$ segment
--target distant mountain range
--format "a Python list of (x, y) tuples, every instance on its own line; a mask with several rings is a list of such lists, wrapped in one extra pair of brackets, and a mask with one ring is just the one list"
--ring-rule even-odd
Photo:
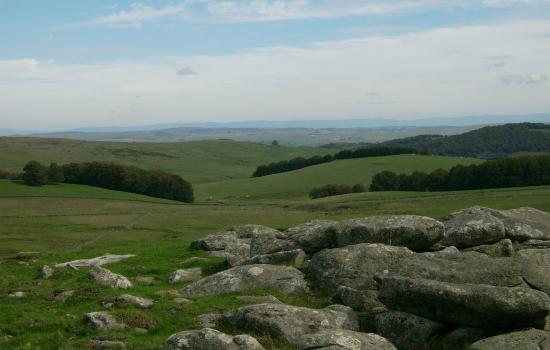
[(550, 113), (546, 114), (514, 115), (492, 115), (468, 116), (449, 118), (432, 118), (407, 120), (375, 118), (371, 119), (320, 120), (267, 121), (212, 122), (180, 123), (170, 123), (136, 126), (122, 126), (88, 127), (66, 130), (48, 131), (26, 130), (0, 129), (0, 136), (40, 134), (42, 136), (46, 136), (51, 133), (57, 134), (64, 133), (114, 133), (169, 130), (178, 128), (195, 129), (285, 129), (338, 129), (371, 128), (438, 127), (463, 127), (467, 126), (527, 122), (550, 123)]

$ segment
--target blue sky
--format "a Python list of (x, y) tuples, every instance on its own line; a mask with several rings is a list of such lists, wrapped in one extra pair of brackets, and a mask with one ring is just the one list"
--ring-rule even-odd
[(391, 1), (363, 0), (253, 0), (224, 1), (202, 0), (145, 1), (0, 0), (0, 106), (0, 128), (70, 128), (83, 126), (150, 124), (164, 122), (313, 119), (448, 117), (462, 115), (528, 113), (550, 112), (550, 0)]

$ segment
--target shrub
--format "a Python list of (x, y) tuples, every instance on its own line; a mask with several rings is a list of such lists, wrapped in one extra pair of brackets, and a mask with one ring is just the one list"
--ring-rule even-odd
[(44, 185), (48, 183), (48, 168), (36, 161), (31, 161), (26, 164), (23, 170), (23, 180), (27, 185), (36, 186), (40, 186)]

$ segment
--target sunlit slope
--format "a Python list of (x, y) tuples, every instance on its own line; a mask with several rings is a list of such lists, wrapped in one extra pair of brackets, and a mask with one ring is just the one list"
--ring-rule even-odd
[(44, 163), (57, 162), (61, 164), (70, 162), (101, 161), (113, 161), (150, 169), (156, 168), (177, 173), (194, 184), (197, 183), (247, 177), (251, 175), (258, 165), (301, 156), (308, 157), (315, 155), (330, 153), (325, 149), (301, 147), (297, 148), (289, 147), (274, 147), (248, 142), (239, 142), (227, 140), (164, 143), (96, 142), (59, 139), (36, 138), (0, 138), (0, 169), (15, 171), (20, 171), (26, 162), (34, 159)]
[(473, 158), (409, 155), (394, 156), (341, 160), (289, 172), (262, 177), (224, 181), (199, 185), (195, 187), (196, 196), (200, 200), (210, 199), (215, 200), (231, 198), (250, 199), (291, 199), (306, 198), (312, 188), (331, 183), (352, 185), (358, 183), (369, 184), (373, 175), (381, 171), (388, 170), (400, 173), (409, 173), (415, 171), (429, 171), (441, 168), (448, 169), (457, 164), (474, 164), (482, 161)]

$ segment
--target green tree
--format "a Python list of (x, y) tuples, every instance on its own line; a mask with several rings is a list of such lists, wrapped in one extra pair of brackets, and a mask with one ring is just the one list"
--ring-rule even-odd
[(271, 144), (272, 146), (277, 147), (279, 146), (279, 142), (277, 140), (273, 140)]
[(399, 189), (399, 176), (393, 172), (389, 171), (383, 171), (373, 176), (372, 182), (370, 186), (370, 191), (395, 191)]
[(51, 163), (48, 170), (48, 179), (50, 183), (62, 183), (64, 180), (64, 175), (62, 167), (60, 166), (56, 163)]
[(355, 193), (361, 193), (366, 192), (366, 188), (363, 184), (359, 183), (358, 183), (352, 186), (352, 192)]
[(40, 186), (44, 185), (48, 183), (48, 168), (36, 161), (31, 161), (26, 164), (23, 170), (24, 172), (23, 176), (23, 180), (27, 185), (36, 186)]

